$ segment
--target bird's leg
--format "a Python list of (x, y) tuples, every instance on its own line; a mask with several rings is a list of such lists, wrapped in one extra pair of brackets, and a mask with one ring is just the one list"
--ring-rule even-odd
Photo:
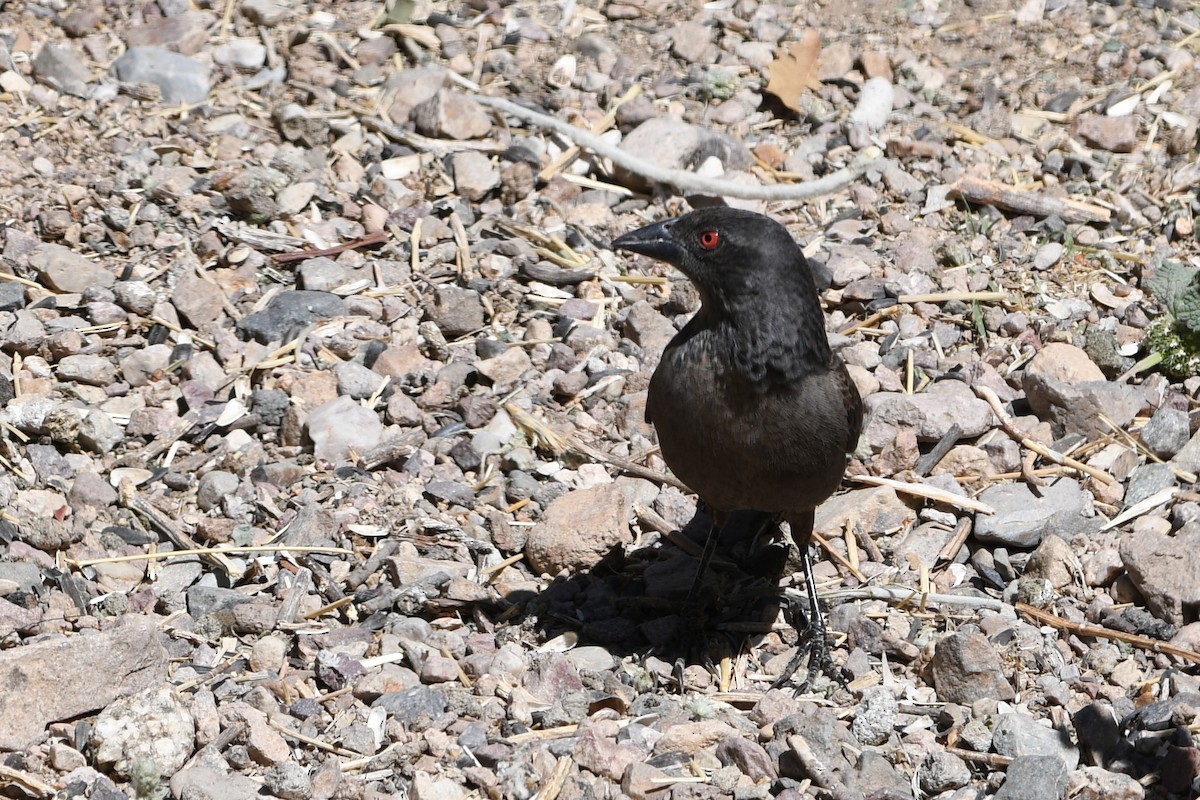
[(706, 537), (698, 566), (693, 581), (680, 612), (675, 635), (675, 643), (680, 654), (675, 662), (673, 672), (681, 693), (685, 690), (683, 671), (690, 656), (698, 652), (707, 659), (705, 632), (700, 607), (700, 598), (705, 575), (720, 538), (723, 526), (718, 523), (718, 514), (714, 512), (713, 519)]
[(800, 625), (801, 615), (797, 613), (792, 614), (792, 623), (798, 634), (798, 649), (770, 688), (780, 688), (788, 683), (807, 655), (808, 667), (805, 680), (795, 688), (797, 693), (805, 691), (815, 679), (818, 673), (823, 673), (839, 683), (845, 683), (846, 679), (843, 671), (834, 664), (830, 655), (824, 617), (821, 608), (808, 547), (814, 520), (814, 511), (809, 511), (788, 520), (792, 527), (792, 535), (798, 546), (804, 571), (808, 610), (802, 630)]

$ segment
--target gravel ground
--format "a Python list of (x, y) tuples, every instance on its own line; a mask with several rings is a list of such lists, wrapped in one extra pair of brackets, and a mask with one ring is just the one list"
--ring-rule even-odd
[[(752, 1), (377, 2), (51, 0), (0, 4), (0, 798), (458, 798), (1193, 798), (1200, 789), (1200, 492), (1200, 358), (1167, 338), (1200, 305), (1196, 228), (1199, 15), (1172, 0), (1113, 5), (1072, 0), (774, 5)], [(831, 336), (866, 400), (867, 423), (842, 491), (817, 510), (819, 584), (846, 684), (822, 678), (804, 694), (767, 689), (796, 647), (787, 601), (804, 587), (781, 543), (752, 557), (737, 546), (719, 551), (708, 593), (711, 664), (691, 664), (681, 693), (669, 643), (708, 521), (663, 465), (644, 415), (646, 384), (664, 345), (700, 304), (694, 288), (664, 265), (612, 253), (609, 240), (652, 219), (719, 202), (766, 212), (788, 225), (816, 267)], [(778, 586), (753, 567), (787, 558)]]

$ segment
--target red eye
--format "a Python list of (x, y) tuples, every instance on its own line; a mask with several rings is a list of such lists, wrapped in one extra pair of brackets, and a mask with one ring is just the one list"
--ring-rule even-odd
[(699, 244), (705, 249), (711, 250), (717, 247), (720, 242), (720, 236), (717, 230), (705, 230), (699, 236)]

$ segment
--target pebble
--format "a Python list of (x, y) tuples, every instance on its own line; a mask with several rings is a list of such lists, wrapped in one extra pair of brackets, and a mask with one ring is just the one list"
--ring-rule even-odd
[(161, 91), (161, 102), (167, 105), (192, 104), (203, 102), (207, 97), (210, 87), (210, 75), (208, 67), (188, 57), (159, 46), (133, 46), (113, 62), (111, 71), (118, 80), (130, 83), (149, 83), (158, 86)]

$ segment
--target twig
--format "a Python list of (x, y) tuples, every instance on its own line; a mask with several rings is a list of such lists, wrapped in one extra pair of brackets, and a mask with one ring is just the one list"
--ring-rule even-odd
[(964, 760), (982, 763), (994, 768), (1007, 768), (1013, 761), (1012, 757), (1005, 756), (998, 754), (988, 753), (984, 753), (953, 747), (946, 747), (946, 752), (958, 756)]
[(813, 751), (804, 736), (798, 733), (787, 736), (787, 743), (790, 750), (797, 758), (814, 784), (826, 792), (836, 800), (862, 800), (864, 796), (861, 792), (851, 790), (839, 781)]
[(1111, 212), (1104, 207), (1070, 198), (1059, 198), (1041, 192), (1025, 191), (997, 182), (967, 176), (959, 179), (950, 189), (949, 194), (974, 204), (989, 205), (1016, 213), (1040, 217), (1056, 216), (1068, 223), (1102, 223), (1110, 221)]
[(957, 301), (964, 302), (1007, 302), (1013, 298), (1007, 292), (993, 291), (985, 291), (971, 292), (940, 292), (934, 293), (901, 295), (897, 296), (897, 302), (903, 304), (929, 303), (933, 304)]
[[(1007, 616), (1015, 616), (1012, 606), (998, 599), (978, 596), (934, 593), (922, 593), (912, 588), (901, 586), (863, 586), (855, 588), (819, 592), (820, 599), (828, 601), (877, 600), (905, 605), (917, 600), (923, 605), (927, 604), (953, 606), (995, 611)], [(788, 596), (803, 599), (806, 595), (801, 590), (790, 589), (785, 592)]]
[(534, 797), (534, 800), (556, 800), (564, 786), (574, 760), (569, 757), (561, 756), (556, 763), (555, 768), (548, 781), (542, 786)]
[(197, 553), (202, 559), (224, 571), (233, 579), (240, 578), (244, 571), (219, 553), (214, 553), (205, 548), (200, 548), (190, 536), (176, 529), (170, 520), (138, 494), (134, 485), (130, 480), (122, 480), (118, 489), (119, 505), (141, 516), (151, 528), (170, 539), (177, 548), (202, 552)]
[(550, 129), (566, 137), (576, 144), (610, 160), (613, 164), (657, 183), (668, 185), (683, 194), (697, 194), (769, 201), (802, 200), (833, 193), (847, 186), (874, 163), (873, 152), (868, 151), (850, 166), (819, 179), (801, 184), (785, 184), (767, 185), (743, 184), (721, 179), (710, 179), (685, 171), (660, 167), (633, 156), (609, 144), (594, 134), (545, 114), (537, 112), (503, 99), (481, 95), (473, 95), (476, 101), (541, 127)]
[(991, 388), (980, 385), (971, 387), (977, 395), (988, 403), (1006, 433), (1024, 447), (1058, 464), (1070, 467), (1086, 474), (1105, 484), (1116, 484), (1115, 478), (1100, 470), (1054, 451), (1027, 437), (1016, 427), (1009, 416), (1005, 413), (998, 397)]
[(971, 533), (973, 525), (970, 517), (964, 517), (959, 519), (956, 525), (954, 536), (949, 540), (939, 553), (936, 562), (949, 561), (953, 560)]
[(277, 263), (285, 263), (319, 257), (334, 256), (348, 250), (361, 248), (386, 243), (388, 239), (387, 232), (377, 231), (364, 237), (327, 248), (291, 252), (277, 253), (271, 257)]
[(151, 553), (117, 556), (84, 560), (65, 558), (65, 563), (80, 568), (101, 564), (130, 562), (143, 560), (154, 561), (193, 556), (263, 553), (274, 552), (300, 552), (336, 554), (353, 554), (352, 551), (342, 548), (326, 546), (303, 546), (272, 545), (268, 546), (241, 546), (230, 548), (194, 548), (170, 551), (158, 551)]
[(1200, 665), (1200, 653), (1147, 637), (1094, 625), (1073, 622), (1024, 603), (1015, 603), (1018, 612), (1040, 623), (1069, 632), (1077, 636), (1109, 639), (1124, 642), (1152, 652), (1168, 654)]
[(0, 764), (0, 786), (13, 785), (19, 786), (24, 791), (39, 797), (49, 798), (56, 793), (55, 787), (40, 780), (30, 773)]
[(930, 472), (954, 446), (960, 437), (962, 429), (959, 424), (953, 423), (933, 448), (919, 459), (914, 469), (915, 473), (921, 477), (926, 477)]
[(847, 480), (878, 486), (889, 487), (899, 492), (928, 499), (967, 510), (985, 514), (994, 514), (995, 510), (990, 506), (979, 501), (957, 495), (933, 486), (922, 484), (908, 483), (891, 479), (867, 475), (847, 475)]
[(610, 454), (585, 444), (572, 437), (568, 440), (568, 448), (580, 454), (597, 462), (606, 463), (628, 474), (665, 485), (673, 486), (685, 492), (691, 491), (685, 485), (670, 475), (657, 471), (636, 463)]

